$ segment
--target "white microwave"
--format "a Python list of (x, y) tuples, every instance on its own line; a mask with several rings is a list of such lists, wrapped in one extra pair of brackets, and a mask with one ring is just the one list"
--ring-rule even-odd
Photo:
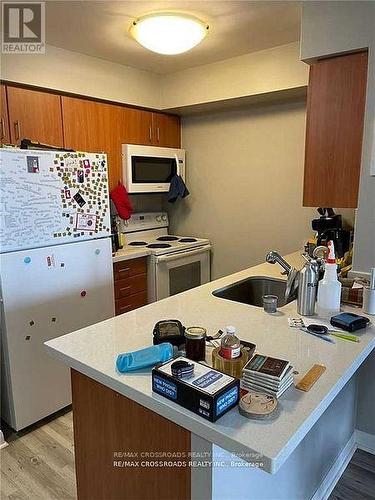
[(174, 175), (180, 175), (185, 182), (185, 150), (172, 148), (127, 144), (122, 144), (123, 177), (128, 193), (145, 193), (168, 192), (170, 187), (170, 182)]

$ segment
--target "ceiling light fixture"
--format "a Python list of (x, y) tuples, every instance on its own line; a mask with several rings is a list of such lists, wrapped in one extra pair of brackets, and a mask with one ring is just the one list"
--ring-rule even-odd
[(166, 55), (173, 55), (182, 53), (191, 49), (202, 41), (205, 37), (209, 29), (208, 25), (204, 23), (196, 17), (189, 15), (177, 13), (167, 13), (163, 12), (143, 16), (134, 21), (131, 26), (130, 31), (131, 35), (144, 47), (154, 52)]

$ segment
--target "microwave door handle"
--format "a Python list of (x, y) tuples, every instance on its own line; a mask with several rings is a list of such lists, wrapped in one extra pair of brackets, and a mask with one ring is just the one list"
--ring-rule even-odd
[(206, 252), (211, 249), (211, 245), (206, 245), (193, 250), (191, 250), (178, 252), (170, 254), (168, 254), (156, 257), (156, 261), (157, 263), (162, 262), (169, 262), (178, 259), (182, 257), (188, 257), (200, 254)]

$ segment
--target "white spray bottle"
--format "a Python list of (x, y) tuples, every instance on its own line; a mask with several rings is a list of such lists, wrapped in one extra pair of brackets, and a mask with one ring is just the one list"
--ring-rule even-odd
[(328, 246), (329, 252), (327, 260), (325, 264), (325, 270), (323, 280), (320, 281), (318, 286), (317, 307), (317, 311), (318, 315), (324, 318), (330, 318), (340, 312), (341, 294), (341, 288), (342, 286), (338, 279), (337, 270), (337, 266), (335, 257), (335, 253), (333, 241), (329, 241)]

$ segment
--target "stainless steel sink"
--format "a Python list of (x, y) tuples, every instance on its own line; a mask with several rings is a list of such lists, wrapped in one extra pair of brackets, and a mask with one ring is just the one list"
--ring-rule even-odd
[(286, 281), (269, 277), (255, 276), (232, 284), (212, 292), (214, 296), (254, 306), (263, 307), (262, 299), (263, 295), (269, 294), (278, 296), (278, 307), (282, 307), (295, 298), (291, 297), (287, 302), (285, 299)]

